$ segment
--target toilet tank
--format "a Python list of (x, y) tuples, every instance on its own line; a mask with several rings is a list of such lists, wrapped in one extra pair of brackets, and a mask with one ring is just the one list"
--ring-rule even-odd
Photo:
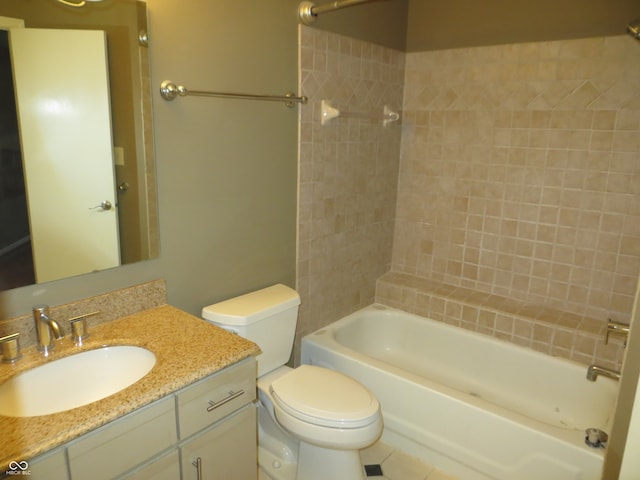
[(238, 334), (258, 344), (262, 352), (257, 358), (259, 377), (287, 363), (292, 351), (300, 302), (300, 297), (296, 291), (282, 284), (278, 284), (266, 288), (229, 299), (203, 308), (202, 317), (211, 323)]

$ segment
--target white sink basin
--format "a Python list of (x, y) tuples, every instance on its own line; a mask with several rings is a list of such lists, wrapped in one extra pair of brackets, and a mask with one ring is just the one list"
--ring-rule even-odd
[(12, 378), (0, 386), (0, 415), (15, 417), (25, 417), (45, 415), (68, 410), (94, 402), (113, 394), (133, 384), (146, 375), (155, 365), (156, 359), (153, 353), (143, 348), (131, 346), (115, 346), (100, 348), (83, 352), (54, 361), (24, 372)]

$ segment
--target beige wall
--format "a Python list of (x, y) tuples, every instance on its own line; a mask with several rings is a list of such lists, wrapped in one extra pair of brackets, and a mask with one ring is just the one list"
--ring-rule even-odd
[[(394, 50), (309, 27), (301, 27), (301, 91), (309, 97), (310, 105), (302, 110), (300, 147), (298, 288), (302, 298), (298, 329), (298, 338), (372, 302), (374, 298), (375, 282), (390, 266), (401, 128), (398, 123), (382, 126), (384, 104), (397, 111), (401, 107), (404, 64), (404, 54)], [(345, 115), (321, 126), (320, 101), (326, 99)]]
[(640, 264), (640, 219), (637, 156), (640, 150), (639, 123), (640, 96), (635, 85), (640, 66), (636, 61), (639, 44), (625, 36), (408, 54), (405, 93), (405, 126), (393, 266), (394, 270), (535, 304), (542, 304), (579, 315), (628, 322)]
[(267, 2), (228, 0), (182, 2), (174, 0), (149, 0), (148, 4), (159, 201), (161, 248), (159, 259), (66, 280), (0, 293), (0, 319), (29, 312), (36, 303), (58, 304), (157, 278), (167, 279), (169, 302), (197, 315), (202, 306), (217, 300), (276, 282), (295, 285), (297, 111), (278, 103), (196, 98), (182, 98), (169, 103), (159, 98), (158, 87), (162, 80), (169, 79), (195, 89), (282, 94), (297, 87), (297, 25), (294, 0), (271, 0)]
[[(297, 127), (298, 111), (281, 103), (196, 97), (187, 97), (168, 102), (156, 98), (154, 106), (160, 204), (161, 258), (164, 264), (170, 302), (197, 313), (202, 306), (222, 298), (278, 282), (294, 286), (295, 274)], [(228, 92), (283, 94), (296, 88), (296, 21), (287, 13), (296, 7), (292, 0), (263, 2), (229, 0), (185, 2), (170, 0), (150, 0), (149, 8), (152, 78), (156, 86), (166, 78), (192, 89)]]
[[(545, 352), (587, 363), (597, 362), (619, 369), (624, 351), (618, 337), (605, 347), (601, 341), (607, 318), (628, 323), (640, 264), (637, 248), (638, 221), (635, 161), (638, 147), (634, 61), (637, 43), (627, 36), (582, 40), (545, 42), (407, 54), (404, 89), (402, 158), (391, 271), (417, 278), (384, 276), (375, 299), (424, 314), (418, 293), (432, 293), (443, 283), (457, 289), (456, 297), (490, 298), (473, 305), (464, 305), (450, 293), (433, 301), (430, 315)], [(336, 203), (327, 208), (325, 196), (349, 199), (351, 185), (332, 181), (335, 165), (324, 151), (349, 140), (352, 130), (343, 127), (334, 136), (319, 127), (317, 108), (303, 111), (300, 198), (300, 261), (298, 283), (303, 296), (299, 334), (311, 331), (364, 304), (362, 296), (349, 294), (352, 290), (369, 291), (372, 276), (359, 273), (373, 265), (386, 265), (385, 254), (364, 261), (359, 249), (346, 254), (329, 228), (336, 217)], [(341, 91), (342, 86), (355, 84), (328, 60), (324, 37), (317, 33), (302, 44), (303, 90), (317, 89), (320, 97), (361, 99), (356, 93)], [(375, 185), (382, 196), (396, 187), (394, 175)], [(344, 287), (346, 271), (356, 272), (349, 289)]]
[(491, 302), (483, 301), (483, 306), (498, 312), (508, 299), (510, 313), (525, 312), (533, 323), (528, 333), (516, 332), (513, 322), (498, 326), (489, 317), (445, 318), (476, 330), (482, 321), (492, 322), (482, 326), (489, 333), (551, 353), (590, 363), (597, 360), (616, 368), (620, 364), (622, 352), (599, 342), (608, 318), (628, 324), (640, 267), (640, 219), (637, 157), (640, 150), (639, 96), (636, 88), (638, 43), (626, 36), (507, 45), (408, 54), (405, 85), (404, 126), (392, 268), (395, 272), (493, 296)]
[(627, 23), (640, 16), (640, 10), (637, 0), (498, 0), (446, 0), (409, 0), (409, 13), (406, 50), (412, 52), (475, 46), (594, 37), (622, 34)]
[[(635, 248), (637, 212), (626, 200), (637, 193), (632, 185), (636, 130), (632, 65), (636, 42), (623, 36), (613, 40), (596, 39), (565, 42), (510, 44), (505, 46), (409, 54), (406, 73), (402, 159), (392, 271), (433, 281), (426, 290), (443, 282), (458, 289), (458, 297), (485, 292), (504, 307), (500, 316), (493, 304), (466, 306), (451, 298), (434, 300), (434, 316), (546, 352), (588, 363), (597, 360), (613, 368), (621, 366), (623, 347), (615, 338), (610, 347), (600, 341), (607, 317), (628, 322), (640, 262)], [(305, 153), (306, 137), (302, 139), (301, 174), (305, 171), (305, 159), (316, 157), (308, 171), (315, 173), (308, 187), (301, 180), (300, 238), (310, 238), (318, 252), (315, 269), (305, 256), (304, 242), (300, 248), (299, 287), (310, 298), (302, 308), (300, 331), (304, 333), (334, 320), (339, 312), (355, 310), (362, 302), (342, 286), (344, 272), (332, 265), (328, 252), (342, 251), (324, 244), (329, 237), (306, 218), (323, 219), (327, 224), (334, 214), (322, 212), (325, 190), (348, 196), (348, 188), (323, 178), (323, 169), (332, 165), (319, 160), (326, 143), (322, 129), (310, 129), (311, 154)], [(401, 278), (408, 285), (396, 290), (386, 276), (376, 298), (413, 311), (421, 309), (416, 296), (418, 282)], [(409, 41), (423, 34), (435, 14), (411, 2)], [(331, 66), (322, 50), (302, 67), (303, 74), (315, 79), (317, 64)], [(582, 20), (591, 25), (598, 5), (594, 1), (582, 9)], [(544, 38), (544, 15), (531, 17), (530, 27)], [(347, 75), (338, 75), (329, 82), (322, 78), (313, 85), (348, 85)], [(606, 14), (593, 26), (597, 32), (612, 30)], [(370, 278), (361, 275), (351, 281), (365, 292), (369, 287)], [(495, 8), (483, 12), (483, 18), (517, 13)], [(395, 187), (395, 176), (378, 185), (380, 193)], [(446, 19), (462, 6), (455, 3), (442, 13)], [(304, 202), (314, 204), (316, 211), (305, 217)], [(438, 311), (449, 302), (458, 315)], [(350, 132), (343, 128), (336, 139), (347, 139)], [(354, 259), (345, 257), (335, 264), (349, 264)], [(585, 33), (574, 29), (567, 36)], [(547, 5), (547, 15), (555, 10)]]

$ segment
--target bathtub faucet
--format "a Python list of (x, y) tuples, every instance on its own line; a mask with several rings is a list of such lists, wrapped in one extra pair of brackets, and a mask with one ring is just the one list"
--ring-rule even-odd
[(593, 364), (588, 367), (586, 376), (587, 380), (591, 381), (595, 381), (599, 375), (605, 376), (617, 380), (619, 380), (621, 376), (620, 372), (609, 369)]

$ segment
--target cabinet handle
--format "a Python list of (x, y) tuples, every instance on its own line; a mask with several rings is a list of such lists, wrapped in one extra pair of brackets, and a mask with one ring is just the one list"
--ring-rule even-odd
[(197, 457), (195, 461), (192, 462), (192, 465), (196, 468), (197, 476), (197, 480), (202, 480), (202, 461), (200, 457)]
[(244, 394), (244, 390), (242, 389), (237, 392), (229, 391), (229, 395), (225, 398), (217, 402), (209, 400), (209, 407), (207, 407), (207, 412), (210, 412), (223, 405), (235, 399)]

